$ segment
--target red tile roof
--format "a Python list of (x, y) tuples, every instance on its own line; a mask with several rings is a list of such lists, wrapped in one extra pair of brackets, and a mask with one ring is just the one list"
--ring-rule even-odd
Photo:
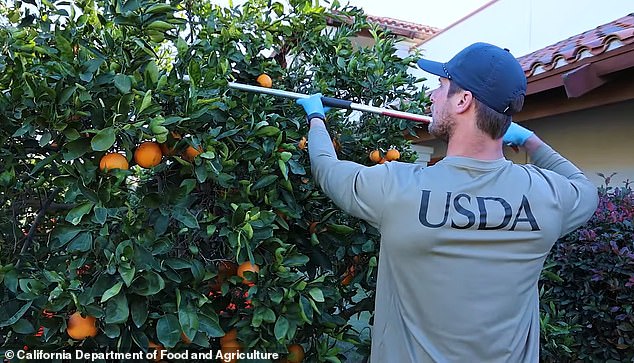
[(521, 57), (518, 60), (522, 66), (527, 78), (551, 71), (558, 68), (574, 63), (582, 59), (599, 55), (623, 46), (634, 43), (634, 12), (615, 21), (599, 26), (596, 28), (574, 36), (534, 52)]
[(431, 26), (408, 22), (386, 17), (382, 17), (370, 15), (367, 15), (368, 22), (373, 23), (385, 28), (389, 29), (392, 33), (409, 38), (423, 40), (428, 38), (439, 32), (441, 29)]

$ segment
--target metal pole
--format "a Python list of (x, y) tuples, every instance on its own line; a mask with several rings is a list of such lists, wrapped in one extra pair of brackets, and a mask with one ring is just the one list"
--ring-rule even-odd
[[(326, 106), (346, 109), (357, 110), (363, 112), (368, 112), (396, 118), (410, 120), (418, 122), (429, 123), (433, 120), (431, 117), (406, 112), (360, 104), (340, 99), (327, 97), (322, 97), (322, 103)], [(309, 95), (287, 91), (232, 82), (228, 82), (228, 86), (233, 89), (266, 94), (282, 97), (296, 99), (306, 98), (310, 97)]]

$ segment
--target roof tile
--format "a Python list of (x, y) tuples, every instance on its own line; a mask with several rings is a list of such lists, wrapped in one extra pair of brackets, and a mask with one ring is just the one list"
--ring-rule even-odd
[(374, 23), (387, 28), (396, 34), (418, 39), (427, 39), (441, 30), (435, 27), (400, 20), (391, 18), (368, 15), (367, 18), (370, 23)]
[(623, 46), (634, 43), (634, 12), (615, 21), (599, 26), (596, 28), (571, 37), (521, 57), (518, 60), (522, 66), (527, 78), (559, 68), (576, 62), (584, 58), (591, 56), (596, 56)]

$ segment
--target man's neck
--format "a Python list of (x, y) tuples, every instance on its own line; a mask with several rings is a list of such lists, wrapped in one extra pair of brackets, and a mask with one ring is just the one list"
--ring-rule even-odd
[(494, 140), (478, 131), (470, 130), (463, 132), (456, 130), (455, 134), (450, 138), (447, 149), (447, 156), (456, 156), (467, 157), (480, 160), (496, 160), (504, 157), (502, 147), (502, 139)]

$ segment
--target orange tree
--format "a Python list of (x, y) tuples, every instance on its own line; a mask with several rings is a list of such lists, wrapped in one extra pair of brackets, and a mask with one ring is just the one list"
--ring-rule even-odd
[[(303, 111), (291, 100), (228, 89), (227, 81), (255, 84), (260, 74), (268, 74), (274, 88), (332, 96), (383, 107), (398, 102), (402, 110), (419, 112), (421, 98), (407, 69), (412, 60), (395, 57), (395, 38), (369, 25), (362, 11), (335, 3), (328, 9), (312, 5), (312, 1), (292, 0), (288, 3), (252, 1), (241, 7), (223, 8), (203, 2), (159, 2), (152, 0), (80, 0), (71, 5), (49, 2), (16, 2), (2, 8), (0, 35), (0, 280), (2, 342), (6, 349), (17, 346), (51, 350), (78, 347), (84, 350), (218, 349), (225, 332), (235, 332), (230, 341), (243, 349), (285, 353), (299, 343), (310, 361), (337, 361), (344, 356), (335, 343), (346, 340), (365, 352), (369, 342), (360, 340), (347, 321), (355, 312), (372, 312), (378, 251), (378, 233), (373, 227), (342, 212), (323, 195), (312, 179), (304, 140), (307, 132)], [(402, 136), (415, 126), (406, 121), (341, 111), (329, 114), (329, 125), (340, 157), (373, 166), (367, 155), (373, 150), (399, 149), (402, 162), (415, 157)], [(68, 335), (69, 316), (90, 320), (86, 333)], [(372, 47), (355, 47), (353, 38), (364, 29), (375, 39)], [(143, 156), (134, 153), (143, 142), (158, 142), (143, 148)]]

